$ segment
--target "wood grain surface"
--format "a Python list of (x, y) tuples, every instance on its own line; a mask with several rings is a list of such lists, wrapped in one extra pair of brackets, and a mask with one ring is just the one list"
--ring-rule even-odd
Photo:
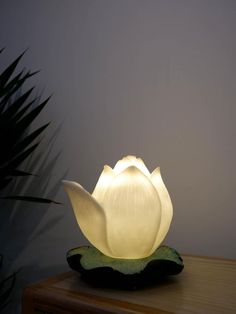
[(54, 277), (40, 283), (30, 286), (25, 290), (23, 298), (23, 314), (40, 313), (60, 314), (71, 313), (161, 313), (202, 313), (206, 314), (217, 313), (236, 313), (236, 261), (201, 257), (184, 256), (185, 267), (183, 271), (180, 275), (168, 278), (167, 280), (155, 286), (140, 290), (132, 291), (127, 291), (107, 289), (99, 289), (91, 287), (82, 281), (77, 273), (71, 272)]

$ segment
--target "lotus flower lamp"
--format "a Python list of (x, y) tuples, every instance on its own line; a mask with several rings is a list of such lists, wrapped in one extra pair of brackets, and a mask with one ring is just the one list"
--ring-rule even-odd
[(71, 268), (80, 272), (85, 280), (92, 282), (101, 282), (106, 285), (116, 284), (119, 286), (134, 287), (155, 281), (164, 276), (178, 274), (183, 270), (183, 261), (177, 251), (167, 246), (160, 246), (169, 230), (173, 214), (172, 202), (166, 187), (162, 179), (159, 166), (151, 174), (141, 159), (134, 156), (127, 156), (117, 162), (113, 169), (106, 165), (103, 170), (92, 194), (88, 192), (78, 183), (71, 181), (63, 181), (64, 187), (73, 208), (77, 222), (81, 230), (93, 247), (80, 247), (72, 249), (67, 253), (67, 260)]

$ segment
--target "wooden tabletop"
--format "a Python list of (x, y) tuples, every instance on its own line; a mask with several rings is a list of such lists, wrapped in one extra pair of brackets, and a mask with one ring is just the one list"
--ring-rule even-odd
[(55, 314), (76, 313), (174, 313), (201, 313), (205, 314), (218, 313), (236, 313), (236, 261), (232, 260), (217, 259), (201, 257), (184, 256), (184, 261), (185, 267), (182, 273), (176, 276), (171, 277), (167, 280), (153, 287), (132, 291), (93, 288), (82, 281), (77, 273), (71, 272), (57, 276), (37, 284), (28, 287), (25, 291), (23, 299), (23, 314), (40, 313), (51, 313)]

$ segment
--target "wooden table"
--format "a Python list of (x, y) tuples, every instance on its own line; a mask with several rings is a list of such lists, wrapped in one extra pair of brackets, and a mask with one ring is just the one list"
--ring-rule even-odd
[(186, 313), (200, 313), (204, 314), (219, 313), (236, 313), (236, 261), (201, 257), (196, 257), (184, 256), (185, 268), (181, 274), (170, 278), (165, 282), (150, 288), (136, 291), (127, 291), (107, 289), (96, 289), (89, 286), (81, 280), (78, 274), (73, 272), (69, 272), (28, 287), (25, 291), (23, 297), (23, 314), (48, 314), (91, 313)]

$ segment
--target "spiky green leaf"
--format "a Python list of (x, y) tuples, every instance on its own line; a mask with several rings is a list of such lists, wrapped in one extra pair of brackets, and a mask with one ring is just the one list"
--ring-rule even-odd
[(16, 68), (19, 62), (23, 55), (24, 55), (25, 51), (21, 54), (21, 55), (14, 60), (3, 72), (0, 76), (0, 89), (2, 89), (6, 84), (12, 75)]

